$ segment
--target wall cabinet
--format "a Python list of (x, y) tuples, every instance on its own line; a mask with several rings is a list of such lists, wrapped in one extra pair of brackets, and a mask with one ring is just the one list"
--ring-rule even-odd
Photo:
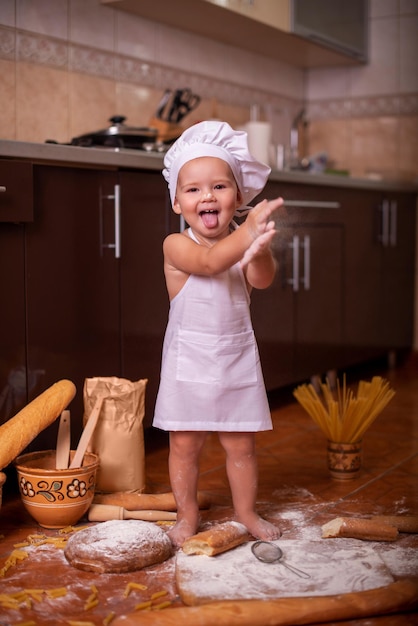
[[(367, 6), (367, 0), (338, 0), (323, 0), (313, 3), (309, 0), (308, 5), (315, 4), (315, 10), (306, 12), (306, 4), (297, 0), (174, 0), (160, 0), (156, 2), (138, 2), (138, 0), (100, 0), (102, 4), (139, 15), (145, 18), (170, 25), (179, 29), (188, 31), (282, 61), (298, 67), (321, 67), (355, 65), (365, 62), (365, 56), (353, 51), (346, 39), (353, 29), (352, 18), (348, 19), (347, 12), (363, 21), (367, 12), (357, 12), (358, 5)], [(339, 26), (343, 22), (343, 46), (339, 41)], [(362, 30), (367, 35), (367, 22)], [(303, 10), (293, 11), (294, 5)], [(334, 36), (330, 39), (329, 32), (330, 28)], [(297, 16), (298, 20), (293, 20), (293, 12)], [(307, 14), (310, 19), (308, 23), (305, 18)]]

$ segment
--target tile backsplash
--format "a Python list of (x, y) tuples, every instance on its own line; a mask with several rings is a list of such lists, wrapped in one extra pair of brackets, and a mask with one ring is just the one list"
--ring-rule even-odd
[(370, 0), (370, 63), (364, 66), (303, 70), (260, 55), (101, 5), (98, 0), (0, 0), (0, 70), (2, 75), (0, 138), (38, 142), (50, 139), (65, 142), (82, 133), (106, 127), (112, 114), (124, 114), (131, 125), (148, 125), (165, 88), (189, 86), (203, 98), (200, 106), (184, 120), (185, 125), (210, 117), (223, 118), (234, 126), (241, 126), (248, 120), (251, 104), (258, 103), (263, 116), (272, 123), (274, 143), (289, 144), (290, 126), (296, 114), (304, 106), (307, 120), (305, 144), (307, 153), (326, 152), (333, 166), (360, 176), (373, 174), (410, 180), (418, 178), (418, 0)]

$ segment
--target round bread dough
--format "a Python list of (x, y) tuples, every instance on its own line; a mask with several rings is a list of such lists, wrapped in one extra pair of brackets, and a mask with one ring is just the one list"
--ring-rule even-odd
[(69, 539), (65, 548), (64, 553), (70, 564), (78, 569), (100, 573), (118, 573), (134, 571), (152, 565), (163, 562), (172, 555), (172, 544), (166, 533), (155, 524), (149, 522), (134, 520), (112, 520), (95, 525), (75, 533)]

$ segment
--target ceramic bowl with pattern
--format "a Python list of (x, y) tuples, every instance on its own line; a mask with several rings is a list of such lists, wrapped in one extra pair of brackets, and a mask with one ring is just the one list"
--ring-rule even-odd
[[(95, 489), (97, 470), (99, 466), (99, 459), (97, 455), (87, 452), (84, 457), (82, 466), (76, 468), (56, 469), (56, 450), (48, 450), (28, 453), (17, 457), (14, 463), (17, 471), (20, 494), (24, 506), (30, 515), (42, 526), (46, 528), (61, 528), (76, 524), (88, 510), (92, 502)], [(71, 451), (70, 460), (74, 455), (76, 451)]]

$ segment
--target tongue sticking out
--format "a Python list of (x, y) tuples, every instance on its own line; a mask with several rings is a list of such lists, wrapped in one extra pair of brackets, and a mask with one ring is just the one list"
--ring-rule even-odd
[(218, 213), (216, 212), (203, 212), (202, 211), (201, 216), (203, 223), (206, 228), (215, 228), (218, 224)]

